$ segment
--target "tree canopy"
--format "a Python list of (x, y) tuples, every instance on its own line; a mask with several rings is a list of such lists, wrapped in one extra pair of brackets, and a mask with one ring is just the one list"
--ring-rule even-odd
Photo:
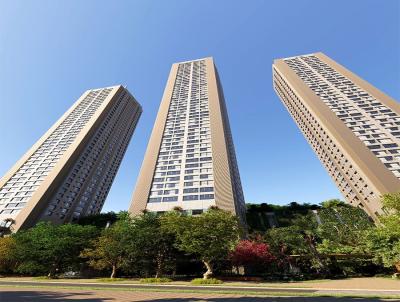
[(362, 209), (351, 206), (334, 200), (323, 203), (323, 208), (318, 211), (318, 215), (320, 222), (317, 229), (318, 235), (322, 242), (318, 246), (319, 251), (323, 253), (335, 253), (358, 254), (366, 254), (365, 243), (364, 245), (366, 231), (374, 227), (372, 220), (369, 217)]
[(378, 224), (376, 228), (371, 228), (368, 232), (366, 238), (366, 244), (367, 248), (374, 256), (375, 261), (382, 264), (387, 267), (396, 267), (398, 272), (400, 272), (400, 193), (394, 194), (387, 194), (383, 196), (383, 203), (385, 210), (388, 214), (380, 217), (380, 224)]
[(177, 252), (174, 246), (174, 234), (165, 228), (161, 228), (161, 223), (160, 216), (154, 213), (145, 213), (132, 218), (128, 215), (122, 215), (121, 218), (110, 227), (103, 230), (99, 238), (92, 241), (92, 246), (86, 249), (81, 253), (81, 257), (87, 258), (90, 266), (96, 269), (106, 269), (111, 271), (111, 278), (115, 278), (119, 269), (125, 269), (125, 271), (140, 272), (147, 276), (155, 270), (157, 278), (161, 276), (167, 263), (174, 262)]
[[(148, 212), (132, 217), (127, 212), (98, 214), (81, 220), (76, 224), (53, 225), (48, 222), (42, 222), (27, 230), (22, 230), (7, 237), (0, 238), (0, 272), (34, 275), (45, 274), (51, 277), (64, 272), (80, 270), (85, 262), (100, 274), (109, 273), (113, 278), (120, 274), (149, 277), (188, 272), (188, 266), (191, 274), (200, 272), (202, 263), (207, 269), (203, 276), (206, 280), (216, 272), (220, 273), (230, 269), (229, 265), (246, 266), (246, 272), (281, 274), (296, 274), (300, 273), (325, 275), (345, 274), (375, 267), (380, 270), (390, 271), (396, 267), (400, 272), (400, 193), (383, 195), (384, 213), (380, 218), (380, 223), (375, 225), (363, 210), (351, 206), (337, 199), (323, 201), (320, 206), (292, 203), (287, 206), (278, 206), (263, 204), (259, 206), (249, 206), (249, 211), (272, 218), (270, 210), (279, 213), (275, 224), (270, 224), (266, 230), (250, 228), (250, 234), (245, 238), (237, 218), (230, 213), (214, 207), (199, 215), (189, 216), (181, 207), (160, 215)], [(289, 213), (285, 220), (280, 216)]]
[(164, 216), (164, 226), (168, 228), (174, 232), (177, 240), (176, 246), (183, 251), (197, 256), (201, 259), (208, 270), (203, 275), (204, 279), (210, 278), (213, 273), (213, 268), (215, 261), (227, 258), (229, 252), (233, 250), (240, 237), (240, 231), (238, 219), (230, 213), (219, 209), (210, 209), (198, 216), (191, 216), (185, 215), (176, 211)]
[(41, 222), (31, 229), (20, 231), (14, 235), (15, 245), (14, 256), (18, 264), (16, 270), (21, 273), (38, 274), (47, 273), (49, 277), (54, 277), (59, 270), (76, 269), (80, 263), (78, 256), (81, 250), (87, 246), (91, 238), (95, 237), (96, 229), (92, 226), (84, 226), (73, 224), (54, 225), (49, 222)]
[(129, 248), (132, 242), (132, 227), (130, 218), (119, 220), (110, 227), (103, 230), (99, 237), (91, 241), (91, 247), (88, 247), (83, 250), (80, 255), (83, 258), (87, 258), (90, 266), (98, 270), (111, 269), (111, 278), (116, 277), (118, 270), (123, 267), (128, 267), (132, 260), (131, 251)]
[(238, 266), (245, 266), (253, 271), (262, 271), (266, 269), (266, 267), (276, 260), (275, 256), (273, 255), (269, 245), (261, 241), (260, 240), (242, 240), (237, 244), (235, 248), (230, 254), (230, 258), (233, 265)]
[(14, 252), (16, 248), (16, 242), (14, 238), (12, 237), (0, 237), (0, 272), (3, 273), (7, 273), (12, 272), (15, 268), (16, 264), (16, 260), (14, 256)]

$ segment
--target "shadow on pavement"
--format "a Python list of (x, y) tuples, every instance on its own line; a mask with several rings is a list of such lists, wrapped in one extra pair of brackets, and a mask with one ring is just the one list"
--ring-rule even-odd
[(248, 296), (246, 297), (224, 297), (202, 298), (203, 299), (195, 298), (174, 298), (159, 299), (145, 300), (141, 300), (141, 302), (205, 302), (276, 302), (327, 302), (366, 302), (389, 301), (400, 301), (399, 299), (393, 300), (374, 298), (362, 298), (340, 297), (260, 297)]
[[(139, 292), (135, 292), (134, 297), (128, 294), (123, 298), (123, 302), (133, 302), (137, 301), (144, 302), (365, 302), (388, 301), (400, 301), (399, 299), (392, 300), (376, 298), (362, 298), (340, 297), (275, 297), (245, 296), (241, 295), (236, 297), (215, 297), (216, 294), (203, 294), (204, 298), (201, 298), (202, 294), (197, 293), (192, 295), (194, 297), (182, 298), (158, 298), (161, 294), (159, 293), (157, 299), (148, 299), (148, 293), (143, 293), (142, 298)], [(79, 301), (84, 302), (105, 302), (109, 301), (116, 302), (122, 301), (115, 297), (116, 292), (111, 291), (106, 294), (107, 298), (101, 297), (96, 297), (96, 291), (84, 292), (76, 292), (72, 291), (69, 293), (53, 291), (39, 290), (26, 290), (22, 291), (0, 291), (0, 302), (48, 302), (53, 301), (57, 302), (62, 301), (71, 302), (75, 302)], [(185, 293), (186, 296), (190, 296), (190, 294)], [(181, 294), (177, 293), (178, 297)]]
[[(75, 301), (90, 302), (102, 302), (116, 300), (113, 298), (104, 298), (88, 297), (94, 294), (90, 293), (74, 292), (69, 293), (52, 291), (41, 290), (39, 291), (0, 291), (0, 302), (39, 302), (60, 301), (77, 302)], [(88, 296), (87, 298), (83, 296)], [(112, 293), (109, 294), (112, 296)]]

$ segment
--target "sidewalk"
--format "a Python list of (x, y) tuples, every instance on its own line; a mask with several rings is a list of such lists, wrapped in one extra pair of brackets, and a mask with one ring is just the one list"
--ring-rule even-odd
[(31, 278), (2, 278), (0, 281), (0, 286), (5, 287), (14, 286), (19, 288), (34, 287), (40, 287), (48, 289), (53, 288), (69, 288), (69, 290), (84, 289), (95, 290), (129, 291), (158, 292), (169, 292), (216, 293), (220, 294), (227, 293), (231, 294), (278, 295), (310, 296), (319, 295), (333, 296), (338, 295), (363, 297), (363, 296), (400, 297), (400, 281), (386, 278), (359, 278), (340, 280), (322, 280), (301, 282), (285, 283), (263, 283), (247, 282), (233, 283), (227, 282), (221, 285), (208, 285), (202, 286), (192, 285), (187, 282), (174, 282), (162, 284), (142, 284), (133, 281), (129, 282), (124, 281), (118, 282), (102, 282), (88, 279), (82, 280), (34, 280)]
[(40, 302), (60, 301), (71, 302), (140, 302), (234, 302), (367, 302), (390, 301), (400, 301), (400, 300), (390, 300), (373, 297), (354, 298), (352, 297), (327, 297), (301, 296), (281, 295), (276, 297), (260, 296), (248, 294), (195, 293), (165, 292), (146, 292), (98, 290), (83, 289), (43, 288), (28, 288), (0, 287), (0, 301), (9, 302), (25, 302), (29, 301)]
[[(244, 282), (225, 282), (221, 285), (216, 285), (219, 287), (223, 286), (232, 287), (257, 287), (280, 288), (298, 288), (321, 289), (344, 289), (377, 290), (400, 290), (400, 280), (394, 280), (389, 278), (375, 277), (369, 277), (367, 278), (353, 278), (334, 280), (327, 279), (321, 280), (300, 281), (290, 282), (254, 282), (250, 281)], [(34, 282), (43, 283), (41, 282), (68, 283), (74, 283), (96, 285), (94, 284), (111, 285), (128, 285), (132, 284), (137, 285), (144, 285), (137, 280), (130, 280), (130, 279), (112, 282), (105, 282), (98, 279), (39, 279), (28, 277), (15, 278), (13, 277), (8, 277), (4, 278), (0, 278), (0, 282), (11, 281)], [(162, 284), (170, 286), (174, 285), (191, 286), (190, 282), (176, 281)], [(149, 284), (153, 286), (158, 284)]]

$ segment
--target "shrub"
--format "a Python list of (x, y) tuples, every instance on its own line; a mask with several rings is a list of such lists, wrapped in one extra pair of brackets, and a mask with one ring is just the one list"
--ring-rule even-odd
[(99, 280), (97, 281), (104, 282), (116, 282), (121, 281), (125, 281), (128, 279), (122, 278), (101, 278), (96, 280)]
[(13, 253), (14, 253), (16, 247), (16, 243), (14, 238), (12, 237), (0, 237), (0, 273), (8, 273), (12, 272), (15, 268), (17, 264)]
[(140, 283), (161, 283), (172, 282), (172, 280), (168, 278), (142, 278), (141, 280), (140, 278)]
[(242, 240), (236, 245), (235, 249), (231, 252), (230, 256), (232, 263), (236, 266), (248, 266), (254, 269), (258, 268), (259, 269), (264, 270), (266, 266), (270, 264), (277, 259), (273, 256), (269, 245), (262, 242), (253, 241), (249, 240)]
[(200, 278), (196, 278), (191, 281), (191, 284), (198, 285), (209, 285), (222, 284), (223, 282), (223, 281), (213, 278), (206, 279)]
[(43, 276), (37, 276), (33, 277), (33, 279), (38, 280), (43, 280), (56, 279), (55, 277)]

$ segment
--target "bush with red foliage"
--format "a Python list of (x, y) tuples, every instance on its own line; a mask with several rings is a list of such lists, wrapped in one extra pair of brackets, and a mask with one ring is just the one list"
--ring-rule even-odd
[(230, 254), (230, 258), (234, 266), (262, 267), (263, 267), (276, 261), (276, 257), (272, 253), (270, 248), (268, 244), (261, 242), (249, 240), (241, 240)]

